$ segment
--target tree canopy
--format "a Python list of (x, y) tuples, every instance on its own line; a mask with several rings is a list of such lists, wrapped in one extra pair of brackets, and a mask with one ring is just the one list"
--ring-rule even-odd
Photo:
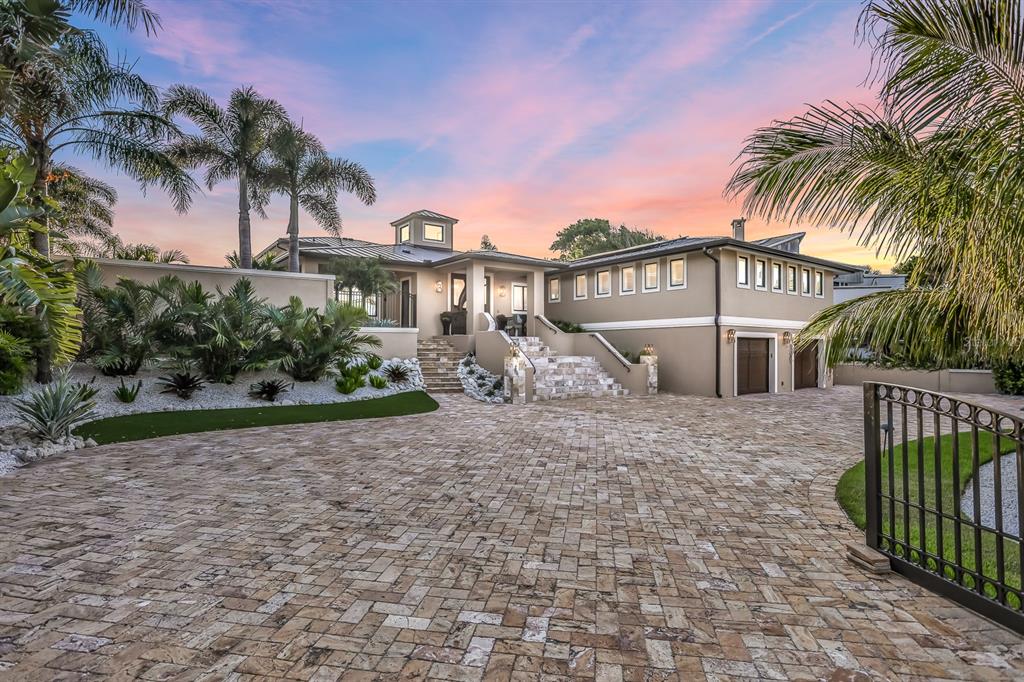
[(558, 231), (555, 239), (549, 247), (551, 251), (558, 253), (560, 260), (568, 261), (603, 252), (625, 248), (662, 240), (664, 237), (642, 228), (630, 228), (623, 225), (613, 228), (608, 219), (584, 218)]

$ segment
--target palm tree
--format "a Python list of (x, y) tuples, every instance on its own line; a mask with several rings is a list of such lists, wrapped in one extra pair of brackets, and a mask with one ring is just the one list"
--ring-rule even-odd
[[(61, 38), (59, 61), (41, 62), (38, 69), (13, 82), (12, 87), (19, 97), (0, 120), (0, 142), (24, 150), (39, 171), (34, 186), (34, 200), (41, 206), (55, 177), (53, 159), (56, 154), (84, 153), (136, 179), (144, 186), (155, 183), (167, 192), (180, 213), (188, 209), (195, 184), (184, 170), (165, 153), (164, 141), (177, 133), (176, 129), (158, 110), (157, 91), (125, 65), (110, 62), (105, 47), (91, 35), (79, 36)], [(33, 247), (45, 257), (49, 254), (49, 236), (45, 230), (33, 234)]]
[(335, 286), (339, 290), (351, 289), (360, 291), (364, 297), (371, 297), (381, 294), (390, 294), (396, 292), (399, 286), (392, 272), (386, 269), (379, 258), (365, 258), (349, 256), (332, 259), (328, 265), (328, 271), (336, 276)]
[(161, 250), (158, 246), (152, 244), (124, 242), (120, 237), (114, 234), (104, 245), (102, 249), (97, 253), (97, 257), (101, 257), (122, 260), (127, 260), (169, 264), (173, 263), (186, 264), (190, 262), (186, 253), (178, 249)]
[(877, 108), (825, 103), (798, 117), (758, 130), (748, 139), (727, 192), (745, 195), (745, 209), (768, 219), (807, 221), (858, 234), (861, 243), (896, 261), (917, 254), (907, 290), (883, 292), (830, 307), (813, 318), (801, 337), (805, 343), (814, 335), (827, 338), (829, 363), (841, 361), (850, 347), (865, 346), (880, 354), (895, 351), (912, 362), (945, 366), (981, 360), (998, 361), (1024, 354), (1024, 279), (1018, 258), (1024, 247), (1024, 134), (1024, 20), (1019, 2), (1007, 1), (888, 0), (868, 3), (862, 14), (861, 29), (873, 48), (881, 87)]
[(52, 217), (52, 246), (56, 251), (73, 256), (101, 256), (105, 244), (115, 238), (112, 229), (117, 192), (112, 186), (100, 180), (88, 176), (78, 169), (58, 162), (54, 167), (49, 193), (57, 207)]
[[(268, 252), (259, 257), (254, 257), (252, 264), (252, 269), (258, 270), (275, 271), (285, 271), (284, 265), (276, 262), (276, 254), (272, 252)], [(229, 268), (240, 269), (240, 261), (237, 252), (234, 251), (224, 256)]]
[(232, 92), (226, 109), (221, 107), (208, 95), (197, 88), (184, 85), (173, 85), (164, 98), (164, 111), (168, 116), (181, 115), (191, 121), (201, 132), (197, 135), (184, 135), (171, 146), (172, 157), (188, 167), (206, 167), (205, 180), (207, 187), (211, 189), (222, 180), (236, 178), (238, 183), (238, 225), (240, 266), (245, 269), (252, 269), (252, 254), (250, 216), (251, 201), (256, 198), (258, 188), (253, 180), (261, 172), (272, 129), (288, 120), (283, 107), (274, 100), (262, 97), (252, 87), (238, 88)]
[(271, 136), (269, 147), (271, 162), (260, 178), (259, 186), (261, 207), (267, 203), (269, 193), (279, 193), (289, 197), (289, 219), (287, 229), (289, 240), (288, 271), (299, 272), (299, 208), (305, 210), (322, 227), (336, 235), (340, 230), (341, 220), (337, 205), (337, 196), (339, 189), (354, 194), (367, 206), (375, 202), (376, 195), (373, 179), (362, 165), (351, 161), (329, 157), (319, 139), (289, 121), (277, 127)]

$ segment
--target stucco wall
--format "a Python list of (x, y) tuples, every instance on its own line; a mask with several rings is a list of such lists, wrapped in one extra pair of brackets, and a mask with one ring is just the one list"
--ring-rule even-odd
[(835, 383), (841, 385), (859, 385), (866, 381), (896, 384), (940, 392), (959, 393), (977, 393), (986, 394), (997, 393), (991, 371), (987, 370), (946, 370), (934, 371), (895, 369), (857, 364), (837, 365), (834, 371)]
[(258, 295), (272, 305), (279, 306), (287, 304), (290, 296), (298, 296), (306, 306), (314, 306), (323, 309), (333, 295), (334, 276), (330, 275), (280, 272), (257, 270), (244, 270), (206, 266), (171, 264), (159, 264), (137, 261), (128, 261), (104, 259), (95, 259), (102, 273), (105, 285), (113, 285), (120, 277), (151, 284), (164, 275), (174, 275), (186, 281), (199, 281), (206, 290), (215, 291), (218, 287), (226, 291), (241, 277), (248, 278), (253, 284)]
[(374, 351), (383, 358), (388, 359), (396, 358), (407, 359), (417, 356), (418, 328), (399, 328), (365, 327), (361, 329), (361, 333), (374, 336), (381, 341), (382, 346)]
[[(806, 321), (819, 311), (830, 305), (832, 301), (832, 286), (833, 272), (800, 262), (762, 256), (752, 252), (743, 252), (750, 260), (750, 286), (746, 288), (737, 285), (738, 251), (724, 248), (721, 252), (722, 268), (722, 301), (723, 315), (732, 316)], [(773, 261), (783, 265), (783, 292), (771, 291), (771, 270)], [(755, 287), (755, 274), (756, 260), (766, 260), (767, 290), (761, 290)], [(786, 293), (786, 272), (789, 265), (797, 266), (798, 289), (796, 294)], [(810, 296), (800, 295), (800, 269), (806, 269), (812, 272), (812, 292)], [(824, 277), (824, 297), (813, 296), (814, 271), (822, 272)]]

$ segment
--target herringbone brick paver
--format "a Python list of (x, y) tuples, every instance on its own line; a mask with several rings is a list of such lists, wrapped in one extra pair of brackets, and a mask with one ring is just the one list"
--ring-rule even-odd
[(211, 433), (98, 448), (41, 462), (0, 481), (0, 676), (21, 680), (92, 679), (196, 680), (270, 678), (313, 680), (427, 679), (456, 680), (925, 679), (1005, 679), (1024, 676), (1024, 649), (1019, 638), (896, 576), (871, 577), (845, 561), (843, 543), (859, 537), (833, 501), (835, 480), (860, 455), (860, 389), (839, 388), (724, 401), (679, 395), (489, 407), (458, 396), (443, 397), (439, 412), (409, 417)]

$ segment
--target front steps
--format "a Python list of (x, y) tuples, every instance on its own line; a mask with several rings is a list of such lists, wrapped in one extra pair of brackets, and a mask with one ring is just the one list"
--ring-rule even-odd
[(428, 339), (420, 339), (417, 343), (417, 357), (419, 361), (426, 389), (431, 393), (462, 393), (464, 389), (457, 373), (458, 364), (464, 356), (442, 337), (433, 337)]
[(511, 339), (532, 362), (535, 368), (534, 381), (534, 400), (552, 400), (585, 397), (614, 397), (628, 395), (629, 391), (625, 389), (606, 373), (594, 356), (559, 356), (540, 341), (539, 337), (515, 337)]

